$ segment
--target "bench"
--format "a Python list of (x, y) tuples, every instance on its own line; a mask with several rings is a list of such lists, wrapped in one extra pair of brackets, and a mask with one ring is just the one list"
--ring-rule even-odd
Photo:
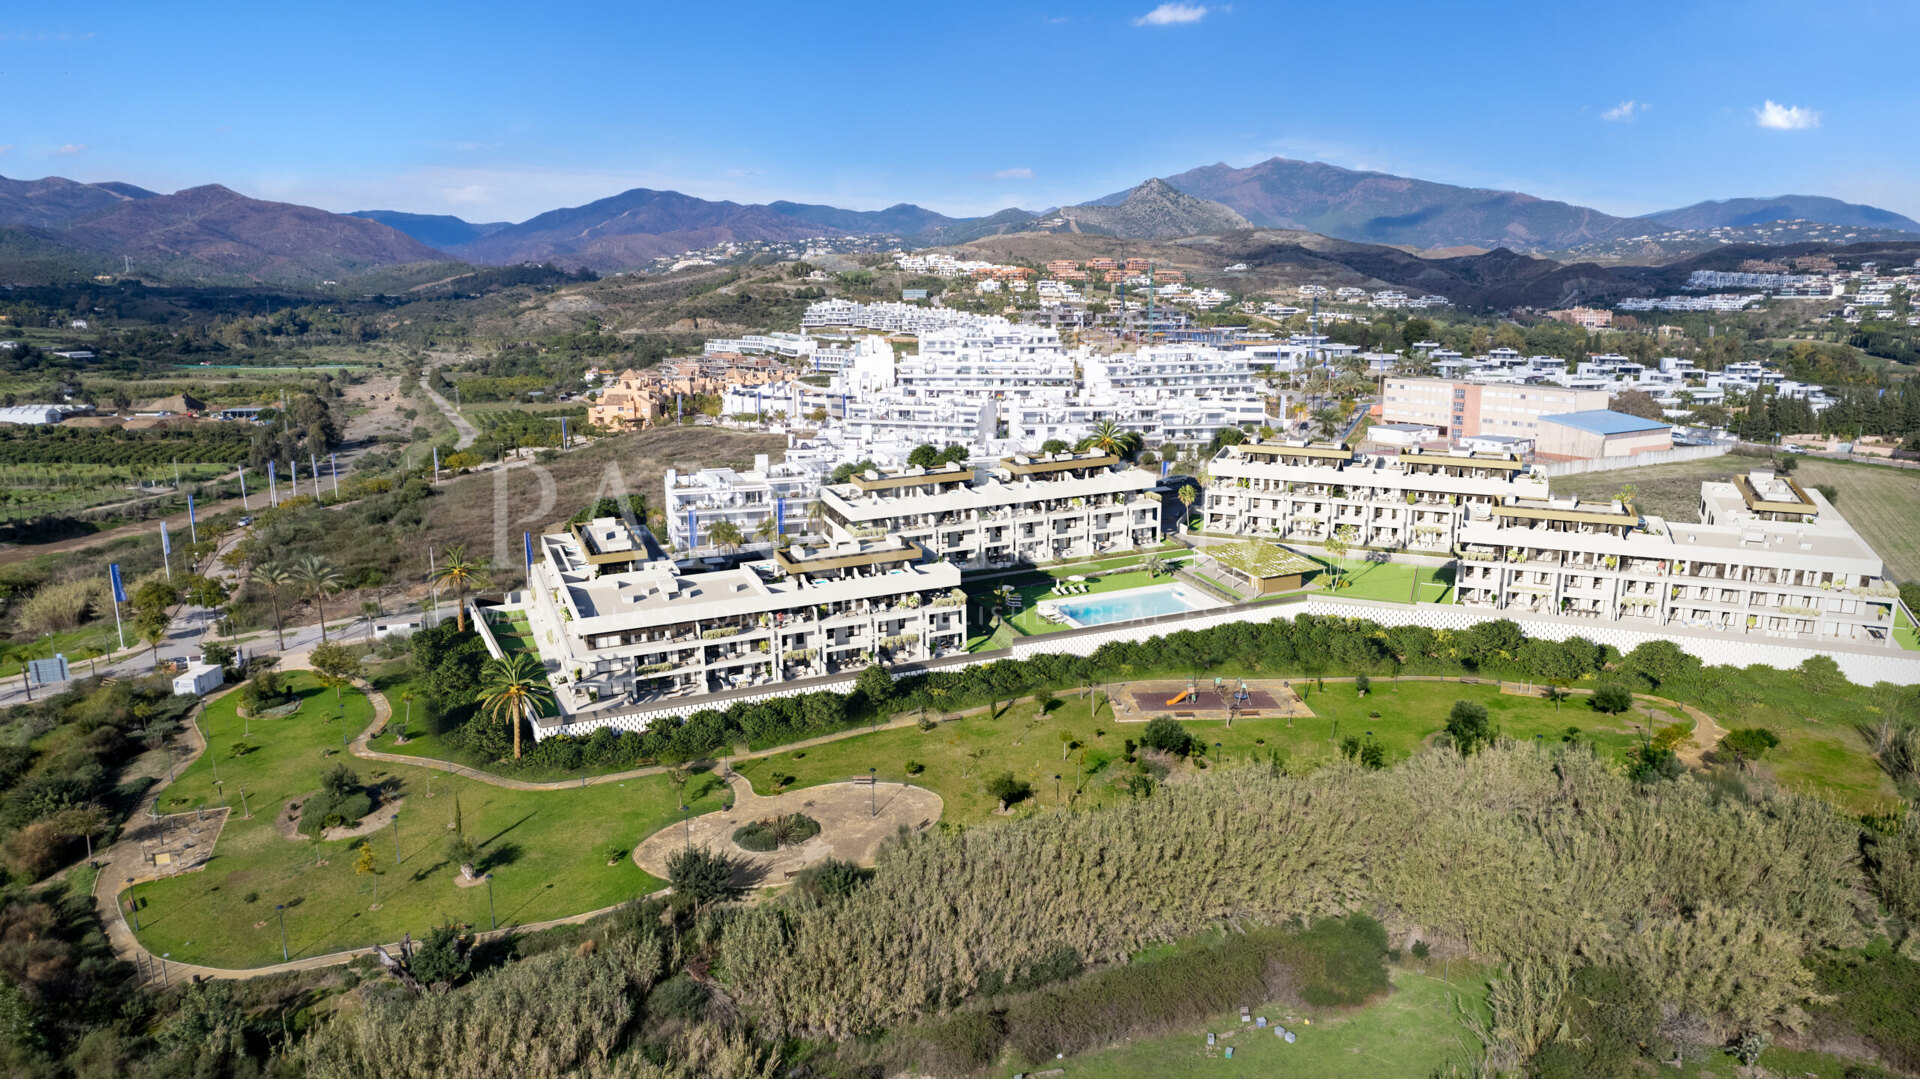
[(1194, 717), (1196, 713), (1189, 711), (1173, 712), (1175, 718), (1182, 719), (1190, 719)]

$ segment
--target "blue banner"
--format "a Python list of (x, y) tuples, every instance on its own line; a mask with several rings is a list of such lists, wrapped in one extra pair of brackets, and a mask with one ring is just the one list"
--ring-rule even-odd
[(114, 600), (117, 604), (127, 602), (127, 597), (124, 587), (119, 564), (112, 562), (109, 566), (110, 581)]
[(523, 546), (526, 565), (529, 576), (529, 581), (531, 578), (531, 569), (533, 562), (533, 550), (531, 544), (530, 532), (523, 532)]
[(187, 497), (187, 505), (190, 527), (190, 542), (197, 545), (197, 521), (195, 513), (194, 497), (190, 492)]
[(1163, 459), (1161, 475), (1163, 479), (1168, 476), (1170, 469), (1170, 461)]
[(169, 533), (166, 521), (163, 519), (160, 523), (160, 535), (163, 551), (163, 556), (170, 555), (171, 550)]
[(785, 510), (786, 498), (776, 498), (776, 537), (784, 536), (785, 530)]
[(561, 429), (561, 446), (563, 449), (568, 447), (568, 434), (567, 417), (560, 417)]
[(676, 394), (676, 423), (684, 422), (684, 401), (681, 395)]
[(440, 471), (440, 463), (437, 446), (433, 448), (433, 454), (434, 470), (436, 474)]
[(690, 551), (697, 546), (698, 541), (697, 534), (697, 515), (695, 510), (689, 508), (687, 515), (688, 546)]
[(277, 506), (277, 462), (270, 460), (268, 470), (270, 503)]

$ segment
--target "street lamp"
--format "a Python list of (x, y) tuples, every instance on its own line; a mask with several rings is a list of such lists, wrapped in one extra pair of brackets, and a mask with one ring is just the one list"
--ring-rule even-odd
[(396, 811), (390, 819), (395, 846), (396, 865), (401, 864), (401, 852), (397, 829), (398, 821), (398, 812)]
[(870, 816), (877, 816), (877, 768), (870, 766), (869, 770), (870, 780)]
[(132, 914), (133, 927), (136, 932), (141, 931), (138, 916), (138, 901), (134, 891), (135, 878), (127, 877), (128, 891), (128, 904)]
[(167, 959), (170, 958), (170, 952), (161, 954), (160, 963), (163, 980), (163, 989), (168, 986), (168, 980)]
[(494, 875), (490, 872), (483, 876), (487, 883), (489, 903), (490, 921), (491, 928), (497, 930), (497, 915), (495, 911), (492, 880)]
[(1061, 784), (1062, 776), (1056, 773), (1053, 777), (1056, 782), (1056, 804), (1059, 804), (1061, 800)]
[(683, 825), (685, 832), (685, 846), (690, 851), (690, 825), (689, 806), (683, 803), (679, 807), (683, 814)]
[(1224, 765), (1225, 761), (1222, 742), (1217, 741), (1213, 744), (1216, 751), (1216, 756), (1219, 764)]
[(251, 815), (246, 796), (246, 792), (244, 787), (240, 787), (239, 792), (243, 802), (243, 819), (251, 819)]
[(276, 909), (283, 949), (283, 962), (290, 960), (284, 921), (285, 904), (277, 904)]

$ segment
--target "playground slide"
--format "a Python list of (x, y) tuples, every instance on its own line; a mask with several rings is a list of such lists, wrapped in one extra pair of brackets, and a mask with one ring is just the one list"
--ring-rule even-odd
[(1170, 707), (1181, 703), (1194, 694), (1193, 688), (1188, 688), (1175, 697), (1168, 700), (1165, 704)]

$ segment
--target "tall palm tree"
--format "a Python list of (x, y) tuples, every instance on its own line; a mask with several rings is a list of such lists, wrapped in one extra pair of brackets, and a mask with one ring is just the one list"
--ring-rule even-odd
[(1189, 484), (1179, 488), (1176, 495), (1184, 508), (1181, 524), (1183, 533), (1190, 529), (1191, 508), (1198, 496), (1198, 490)]
[(324, 605), (325, 597), (341, 590), (346, 582), (338, 569), (327, 560), (314, 554), (303, 557), (292, 566), (293, 581), (301, 588), (304, 597), (314, 602), (319, 615), (320, 627), (323, 641), (327, 640)]
[(820, 523), (826, 518), (827, 508), (824, 501), (816, 498), (809, 502), (806, 508), (806, 518), (813, 533), (820, 533)]
[(1111, 419), (1099, 421), (1085, 444), (1104, 453), (1117, 454), (1121, 452), (1126, 442), (1125, 432)]
[(754, 530), (754, 534), (756, 538), (763, 541), (772, 542), (778, 534), (778, 526), (773, 516), (767, 516), (761, 520)]
[(464, 599), (467, 589), (481, 584), (483, 568), (479, 560), (468, 558), (464, 544), (448, 547), (434, 574), (435, 584), (450, 586), (455, 590), (457, 599), (457, 624), (459, 631), (464, 632), (466, 628)]
[(721, 520), (713, 523), (709, 528), (709, 541), (719, 547), (736, 550), (740, 547), (744, 538), (738, 526), (728, 520)]
[(501, 659), (491, 660), (482, 668), (480, 689), (483, 713), (493, 719), (500, 719), (513, 725), (514, 758), (521, 757), (521, 721), (536, 721), (543, 706), (552, 700), (545, 673), (532, 653), (518, 652)]
[(282, 590), (297, 583), (290, 568), (277, 562), (270, 562), (253, 569), (251, 579), (266, 589), (274, 615), (279, 651), (285, 651), (284, 631), (279, 601)]

